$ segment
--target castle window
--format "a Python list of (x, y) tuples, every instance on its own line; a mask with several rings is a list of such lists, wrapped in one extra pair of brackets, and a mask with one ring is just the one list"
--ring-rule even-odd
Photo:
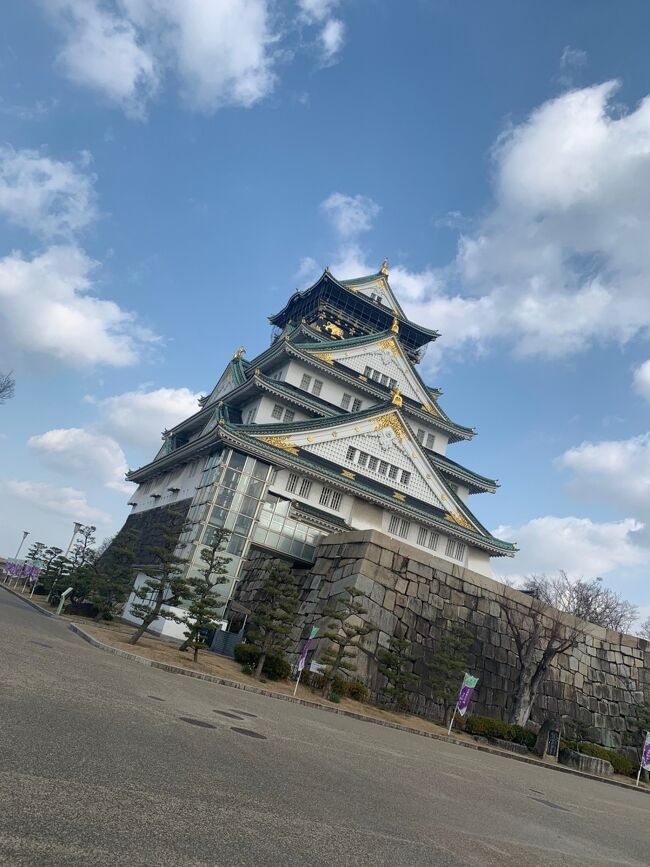
[(312, 393), (316, 396), (319, 396), (321, 392), (323, 384), (323, 381), (315, 379), (313, 385), (312, 389)]
[(360, 410), (361, 408), (362, 403), (360, 399), (356, 398), (355, 398), (352, 404), (351, 412), (356, 412)]
[(281, 420), (283, 413), (283, 407), (279, 404), (274, 405), (271, 415), (274, 419)]
[(432, 433), (427, 433), (426, 442), (426, 447), (429, 449), (433, 449), (435, 441), (435, 437)]
[(311, 382), (311, 376), (305, 374), (302, 376), (300, 388), (308, 392)]
[(398, 467), (394, 466), (395, 465), (390, 465), (389, 467), (388, 474), (388, 478), (392, 480), (396, 480), (398, 473)]
[(401, 483), (406, 486), (408, 485), (411, 477), (411, 473), (404, 470), (402, 470), (401, 477)]
[(407, 538), (410, 526), (409, 521), (396, 515), (391, 515), (388, 532), (402, 538)]
[(292, 410), (286, 409), (284, 413), (284, 422), (286, 423), (291, 422), (294, 420), (295, 416), (295, 412)]
[(352, 397), (350, 394), (344, 393), (341, 402), (341, 408), (342, 408), (348, 411)]
[(323, 487), (319, 500), (319, 504), (323, 506), (338, 510), (340, 506), (342, 497), (341, 494), (331, 489), (332, 488)]
[(353, 446), (349, 446), (346, 455), (346, 459), (347, 461), (354, 462), (356, 453), (358, 451)]
[(257, 405), (251, 409), (248, 410), (244, 423), (247, 424), (252, 424), (255, 419), (257, 411)]
[(364, 452), (360, 452), (357, 461), (358, 465), (362, 467), (366, 467), (368, 463), (369, 455)]
[(378, 458), (374, 457), (375, 456), (370, 456), (369, 458), (368, 465), (368, 469), (372, 471), (376, 471), (378, 464)]
[(425, 432), (423, 429), (419, 428), (418, 427), (416, 436), (418, 441), (422, 444), (424, 444), (425, 438)]
[(432, 550), (436, 549), (439, 536), (436, 532), (425, 527), (420, 526), (418, 530), (418, 537), (417, 544), (421, 546), (426, 547)]
[(312, 483), (310, 479), (303, 478), (301, 484), (299, 491), (299, 496), (306, 498), (308, 499)]
[(367, 365), (364, 369), (364, 375), (368, 378), (372, 378), (372, 373), (373, 373), (372, 369), (368, 366)]
[(387, 474), (389, 465), (388, 463), (382, 460), (379, 465), (378, 472), (380, 475), (384, 476)]
[(448, 537), (444, 554), (452, 559), (462, 562), (464, 558), (466, 547), (463, 543)]
[(291, 473), (288, 478), (285, 490), (290, 493), (295, 493), (299, 478), (298, 475)]

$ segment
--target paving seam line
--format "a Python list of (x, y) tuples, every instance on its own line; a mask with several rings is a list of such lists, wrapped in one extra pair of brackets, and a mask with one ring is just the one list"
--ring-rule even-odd
[(342, 715), (361, 721), (394, 729), (415, 735), (458, 745), (463, 747), (533, 765), (546, 769), (604, 783), (628, 790), (650, 795), (650, 790), (633, 786), (622, 782), (584, 773), (561, 765), (555, 765), (476, 743), (471, 743), (431, 732), (424, 731), (396, 723), (367, 716), (363, 714), (341, 708), (331, 707), (307, 700), (275, 692), (214, 675), (198, 672), (147, 658), (103, 643), (86, 632), (75, 623), (69, 622), (69, 629), (91, 645), (108, 653), (120, 656), (147, 666), (168, 672), (198, 679), (276, 699), (331, 713)]

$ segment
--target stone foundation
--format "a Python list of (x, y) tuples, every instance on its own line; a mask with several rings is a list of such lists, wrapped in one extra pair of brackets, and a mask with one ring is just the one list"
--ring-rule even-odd
[[(505, 598), (523, 611), (532, 604), (530, 597), (493, 580), (374, 531), (355, 531), (328, 536), (320, 545), (313, 568), (300, 571), (301, 602), (293, 647), (295, 655), (300, 651), (307, 626), (322, 624), (324, 609), (331, 600), (350, 586), (363, 592), (364, 618), (380, 627), (364, 639), (364, 650), (358, 654), (358, 675), (376, 698), (386, 685), (377, 668), (376, 653), (388, 645), (390, 636), (408, 637), (419, 659), (414, 668), (419, 675), (426, 675), (425, 662), (451, 624), (461, 622), (474, 638), (467, 668), (481, 678), (470, 711), (505, 720), (517, 673), (517, 662), (513, 643), (497, 600)], [(583, 640), (568, 653), (557, 656), (533, 706), (530, 722), (540, 724), (549, 716), (566, 716), (588, 725), (590, 740), (615, 748), (639, 741), (628, 726), (634, 716), (634, 706), (650, 699), (650, 642), (587, 624)], [(273, 555), (253, 549), (233, 598), (253, 608)], [(412, 695), (412, 710), (439, 719), (442, 710), (423, 686)]]

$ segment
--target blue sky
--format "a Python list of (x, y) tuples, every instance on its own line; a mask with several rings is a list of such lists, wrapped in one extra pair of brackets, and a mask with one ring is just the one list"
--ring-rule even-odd
[(251, 358), (269, 342), (268, 316), (328, 265), (341, 278), (375, 271), (387, 255), (393, 284), (411, 317), (443, 333), (422, 364), (427, 380), (444, 390), (443, 405), (453, 418), (480, 430), (475, 442), (453, 446), (449, 456), (502, 481), (497, 496), (479, 495), (470, 503), (485, 524), (522, 547), (516, 560), (494, 562), (497, 575), (558, 570), (604, 578), (650, 614), (650, 253), (650, 105), (646, 39), (650, 18), (647, 3), (579, 2), (445, 2), (208, 0), (30, 0), (3, 9), (0, 61), (0, 370), (15, 370), (17, 396), (0, 409), (2, 520), (0, 551), (12, 555), (24, 528), (35, 538), (65, 546), (73, 520), (96, 522), (100, 537), (116, 532), (128, 512), (124, 470), (144, 462), (158, 447), (160, 431), (191, 412), (241, 342)]

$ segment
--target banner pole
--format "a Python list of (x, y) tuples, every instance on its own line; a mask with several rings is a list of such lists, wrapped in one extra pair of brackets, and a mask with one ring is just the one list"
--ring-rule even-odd
[(639, 769), (637, 774), (636, 783), (636, 787), (638, 787), (640, 782), (640, 776), (642, 768), (642, 762), (640, 762)]
[(451, 719), (448, 731), (448, 735), (450, 735), (455, 718), (457, 709), (457, 705), (456, 705)]
[(295, 697), (297, 692), (298, 686), (301, 678), (302, 672), (302, 668), (299, 672), (298, 676), (294, 690), (293, 695)]

